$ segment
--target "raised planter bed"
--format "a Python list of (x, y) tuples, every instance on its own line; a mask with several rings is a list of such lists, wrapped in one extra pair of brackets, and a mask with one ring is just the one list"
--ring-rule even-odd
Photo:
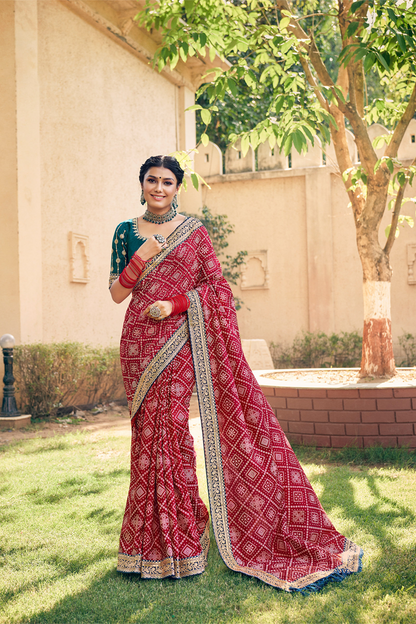
[[(409, 371), (406, 380), (397, 378), (379, 383), (325, 383), (326, 374), (333, 379), (337, 369), (309, 369), (300, 371), (297, 379), (295, 371), (255, 371), (256, 377), (290, 442), (296, 444), (338, 448), (348, 446), (364, 447), (375, 446), (416, 448), (416, 369), (401, 369)], [(270, 373), (282, 375), (282, 379), (269, 378)], [(317, 382), (310, 381), (313, 372), (317, 377)]]

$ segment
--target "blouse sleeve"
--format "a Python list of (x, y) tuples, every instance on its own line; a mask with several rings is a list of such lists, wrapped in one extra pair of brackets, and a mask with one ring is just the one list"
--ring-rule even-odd
[(125, 222), (118, 225), (115, 231), (112, 242), (111, 263), (109, 282), (109, 289), (113, 283), (119, 276), (126, 266), (128, 261), (127, 254), (127, 226)]

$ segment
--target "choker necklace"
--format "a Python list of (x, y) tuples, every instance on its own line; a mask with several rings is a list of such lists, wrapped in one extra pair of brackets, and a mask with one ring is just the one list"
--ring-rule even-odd
[(161, 224), (170, 221), (176, 217), (178, 211), (172, 206), (168, 212), (161, 215), (157, 215), (151, 212), (147, 208), (143, 216), (143, 220), (156, 224)]

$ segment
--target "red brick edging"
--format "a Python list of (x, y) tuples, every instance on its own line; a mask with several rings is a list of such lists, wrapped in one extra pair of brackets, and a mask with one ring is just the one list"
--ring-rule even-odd
[(380, 445), (386, 447), (406, 446), (416, 449), (416, 387), (340, 389), (316, 388), (271, 387), (270, 383), (261, 387), (290, 442), (321, 447), (337, 447), (351, 446), (366, 447)]

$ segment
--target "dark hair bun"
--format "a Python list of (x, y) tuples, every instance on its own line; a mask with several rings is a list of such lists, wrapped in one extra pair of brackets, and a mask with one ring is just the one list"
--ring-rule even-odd
[(176, 158), (169, 156), (158, 155), (149, 157), (142, 165), (140, 169), (139, 178), (141, 184), (143, 184), (144, 178), (148, 170), (153, 167), (161, 167), (169, 169), (175, 176), (177, 180), (177, 185), (179, 185), (183, 182), (184, 172)]

